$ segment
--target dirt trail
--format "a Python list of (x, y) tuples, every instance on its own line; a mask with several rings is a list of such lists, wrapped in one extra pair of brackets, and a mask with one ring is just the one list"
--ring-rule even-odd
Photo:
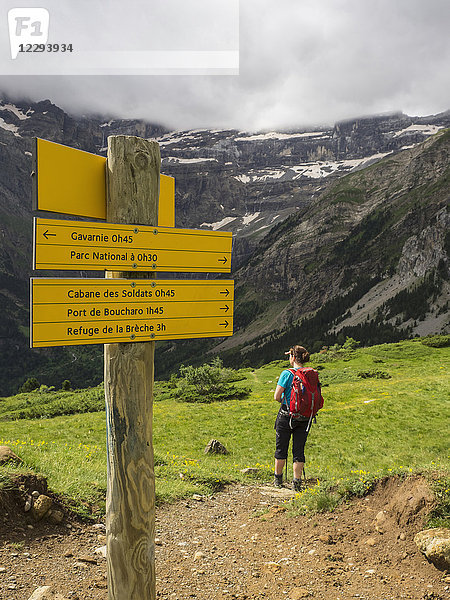
[[(157, 512), (156, 535), (157, 597), (161, 600), (263, 599), (268, 600), (311, 598), (330, 600), (397, 600), (403, 598), (418, 600), (443, 600), (450, 596), (450, 579), (426, 561), (414, 544), (413, 537), (421, 528), (429, 497), (424, 481), (419, 478), (404, 480), (391, 479), (380, 483), (371, 495), (342, 507), (332, 514), (321, 514), (310, 517), (289, 517), (283, 501), (292, 494), (288, 489), (280, 491), (268, 486), (231, 486), (212, 497), (197, 497), (159, 508)], [(103, 526), (82, 525), (75, 522), (54, 526), (41, 522), (30, 528), (22, 515), (4, 514), (4, 524), (0, 530), (0, 600), (26, 600), (38, 585), (51, 585), (66, 598), (74, 600), (106, 600), (106, 560), (94, 551), (105, 542)]]

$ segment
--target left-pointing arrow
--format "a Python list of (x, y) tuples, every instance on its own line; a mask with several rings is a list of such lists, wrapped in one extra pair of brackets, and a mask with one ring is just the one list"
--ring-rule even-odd
[(47, 239), (51, 236), (56, 236), (56, 234), (49, 233), (47, 229), (43, 234), (43, 236)]
[(227, 328), (229, 324), (228, 321), (224, 320), (226, 321), (224, 323), (220, 323), (219, 325), (224, 326), (226, 328)]

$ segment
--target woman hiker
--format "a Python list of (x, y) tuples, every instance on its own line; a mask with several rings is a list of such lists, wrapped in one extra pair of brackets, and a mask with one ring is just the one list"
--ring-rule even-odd
[[(295, 491), (301, 491), (301, 479), (305, 461), (304, 449), (308, 433), (309, 417), (298, 417), (291, 420), (289, 412), (289, 404), (293, 379), (293, 373), (287, 369), (282, 371), (277, 383), (274, 399), (281, 403), (275, 423), (276, 439), (274, 486), (282, 488), (283, 472), (287, 457), (290, 438), (293, 438), (292, 448), (293, 456), (293, 479), (292, 486)], [(298, 344), (285, 353), (289, 358), (291, 369), (295, 370), (302, 367), (310, 358), (309, 352), (303, 347)]]

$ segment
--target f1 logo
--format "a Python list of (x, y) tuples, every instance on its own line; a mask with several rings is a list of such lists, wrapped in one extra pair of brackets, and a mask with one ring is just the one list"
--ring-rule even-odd
[(46, 44), (48, 39), (49, 25), (49, 13), (47, 9), (43, 8), (15, 8), (8, 11), (8, 19), (11, 54), (11, 58), (16, 59), (21, 46), (25, 44)]

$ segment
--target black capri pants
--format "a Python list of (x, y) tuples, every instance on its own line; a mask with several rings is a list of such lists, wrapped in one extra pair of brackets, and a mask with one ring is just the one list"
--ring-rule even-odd
[(280, 410), (277, 416), (275, 424), (276, 438), (276, 445), (275, 458), (287, 460), (289, 442), (291, 437), (293, 441), (292, 446), (293, 458), (293, 462), (305, 462), (305, 457), (304, 450), (308, 433), (306, 430), (308, 425), (308, 419), (304, 420), (295, 420), (290, 418), (289, 414)]

